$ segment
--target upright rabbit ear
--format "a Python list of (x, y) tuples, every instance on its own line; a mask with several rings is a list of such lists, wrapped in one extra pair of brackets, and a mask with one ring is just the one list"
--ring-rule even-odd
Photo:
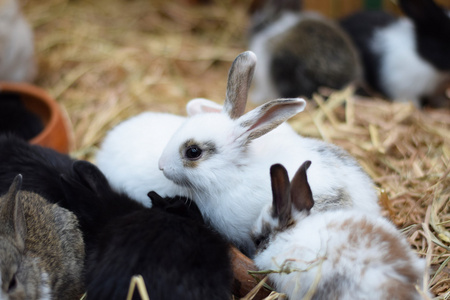
[(307, 179), (307, 170), (311, 164), (311, 161), (305, 161), (300, 167), (292, 180), (291, 185), (290, 196), (292, 203), (299, 212), (304, 210), (309, 211), (314, 206), (314, 202), (311, 189)]
[(3, 224), (0, 229), (3, 233), (13, 237), (17, 243), (17, 247), (21, 250), (23, 250), (25, 246), (26, 228), (26, 223), (22, 203), (20, 199), (20, 190), (22, 183), (22, 175), (18, 174), (14, 179), (6, 195), (3, 197), (0, 210), (0, 218)]
[(246, 51), (237, 56), (232, 65), (229, 72), (227, 86), (225, 103), (222, 111), (226, 112), (231, 119), (236, 119), (243, 115), (246, 106), (248, 93), (253, 76), (256, 63), (256, 55), (250, 51)]
[(287, 120), (291, 117), (304, 110), (306, 104), (305, 100), (298, 98), (294, 98), (292, 99), (279, 99), (268, 102), (247, 113), (238, 119), (239, 124), (244, 131), (237, 139), (241, 143), (245, 144), (271, 131)]
[(272, 205), (272, 209), (273, 217), (278, 219), (281, 227), (286, 227), (291, 219), (291, 213), (292, 207), (290, 199), (290, 184), (288, 175), (286, 169), (280, 164), (276, 164), (271, 166), (270, 170), (273, 200)]
[(196, 98), (189, 101), (186, 106), (186, 109), (188, 116), (192, 116), (203, 113), (218, 113), (222, 111), (223, 107), (220, 105), (210, 100), (203, 98)]
[(111, 188), (105, 176), (96, 166), (91, 163), (87, 161), (80, 160), (73, 163), (73, 169), (85, 185), (91, 189), (96, 195), (101, 196), (106, 192), (110, 192)]

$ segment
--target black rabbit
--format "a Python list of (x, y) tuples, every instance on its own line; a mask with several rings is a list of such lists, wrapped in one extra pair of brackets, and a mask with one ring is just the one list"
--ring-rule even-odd
[[(133, 275), (139, 274), (143, 276), (151, 300), (164, 299), (230, 299), (232, 275), (227, 243), (216, 233), (209, 229), (204, 223), (200, 212), (194, 203), (185, 198), (162, 198), (154, 192), (149, 193), (153, 203), (152, 208), (147, 208), (123, 195), (118, 194), (112, 190), (105, 177), (97, 167), (85, 161), (76, 161), (72, 167), (78, 178), (63, 175), (62, 180), (65, 192), (65, 205), (77, 215), (86, 233), (88, 252), (86, 276), (87, 299), (125, 299), (128, 292), (130, 280)], [(139, 299), (137, 295), (132, 299)]]

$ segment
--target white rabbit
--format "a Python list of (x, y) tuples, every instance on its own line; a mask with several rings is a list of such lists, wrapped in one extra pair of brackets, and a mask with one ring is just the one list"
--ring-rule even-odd
[[(167, 142), (180, 125), (185, 121), (185, 117), (167, 113), (153, 112), (144, 112), (120, 123), (107, 133), (96, 156), (96, 162), (101, 171), (105, 174), (110, 184), (116, 191), (124, 193), (133, 199), (147, 206), (152, 206), (148, 198), (148, 192), (155, 191), (163, 197), (173, 197), (179, 195), (189, 196), (189, 191), (167, 179), (158, 168), (158, 161)], [(218, 112), (223, 108), (218, 104), (211, 105), (211, 101), (197, 97), (194, 102), (199, 105), (192, 106), (188, 104), (186, 108), (188, 115), (198, 114), (203, 111)], [(208, 105), (204, 107), (201, 105), (204, 101)]]
[(259, 245), (254, 261), (259, 270), (271, 270), (276, 271), (268, 275), (276, 290), (288, 295), (289, 299), (302, 299), (307, 295), (312, 299), (364, 299), (368, 300), (383, 299), (413, 300), (423, 299), (416, 287), (422, 289), (426, 265), (425, 260), (419, 258), (414, 254), (405, 238), (389, 221), (382, 217), (352, 209), (346, 209), (310, 214), (314, 202), (307, 178), (306, 172), (311, 162), (307, 161), (299, 169), (290, 183), (286, 169), (278, 164), (272, 166), (270, 172), (272, 180), (273, 203), (265, 207), (254, 228), (254, 241)]
[(23, 81), (32, 82), (36, 74), (36, 67), (34, 59), (34, 43), (32, 30), (20, 11), (18, 0), (0, 0), (0, 80), (7, 81)]
[[(196, 99), (190, 102), (189, 107), (200, 106), (197, 110), (205, 112), (194, 115), (187, 119), (175, 133), (167, 144), (159, 161), (159, 166), (165, 176), (179, 186), (189, 190), (189, 197), (196, 202), (205, 218), (220, 232), (249, 255), (254, 247), (250, 237), (251, 228), (259, 214), (262, 207), (271, 201), (269, 169), (273, 163), (283, 163), (293, 172), (304, 160), (312, 160), (316, 164), (309, 170), (313, 193), (317, 204), (314, 209), (318, 211), (343, 207), (353, 207), (369, 211), (375, 214), (381, 212), (377, 202), (377, 196), (371, 180), (351, 156), (339, 147), (315, 139), (305, 138), (295, 134), (288, 126), (276, 127), (292, 116), (303, 110), (306, 103), (301, 99), (280, 99), (268, 102), (243, 115), (247, 94), (256, 61), (255, 55), (251, 52), (245, 52), (237, 57), (230, 69), (225, 103), (221, 113), (205, 113), (207, 101), (203, 99), (200, 104)], [(217, 107), (216, 103), (211, 103), (211, 107)]]

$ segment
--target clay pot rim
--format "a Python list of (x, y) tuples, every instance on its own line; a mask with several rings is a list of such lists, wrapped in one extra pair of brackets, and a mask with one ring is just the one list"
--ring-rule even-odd
[[(0, 81), (0, 92), (4, 91), (7, 92), (17, 93), (41, 103), (48, 109), (48, 119), (42, 131), (38, 135), (27, 141), (32, 144), (36, 144), (52, 148), (63, 153), (68, 153), (73, 145), (74, 138), (69, 119), (66, 112), (49, 93), (42, 88), (27, 82), (22, 82)], [(64, 136), (59, 143), (55, 141), (53, 137), (55, 129), (61, 127), (59, 131), (64, 131)], [(49, 140), (53, 140), (53, 142), (48, 142)]]

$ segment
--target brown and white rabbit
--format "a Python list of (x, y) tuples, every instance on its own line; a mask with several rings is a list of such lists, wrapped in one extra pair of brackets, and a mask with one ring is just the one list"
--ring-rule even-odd
[(36, 74), (36, 65), (34, 59), (34, 46), (33, 33), (31, 28), (22, 14), (20, 9), (18, 0), (0, 0), (0, 80), (7, 81), (21, 81), (32, 82)]
[(300, 11), (300, 0), (265, 0), (261, 8), (252, 13), (249, 43), (249, 49), (257, 55), (259, 62), (255, 70), (254, 82), (255, 86), (250, 93), (250, 100), (256, 103), (261, 103), (275, 98), (310, 97), (322, 86), (338, 89), (358, 80), (361, 75), (361, 68), (358, 55), (356, 50), (347, 34), (335, 22), (316, 12)]
[(56, 204), (51, 204), (45, 199), (34, 193), (21, 190), (22, 176), (17, 174), (8, 192), (0, 198), (0, 237), (1, 299), (19, 300), (50, 299), (79, 299), (83, 292), (83, 284), (82, 274), (84, 263), (84, 245), (77, 219), (74, 214)]
[(270, 179), (267, 172), (273, 163), (283, 163), (293, 173), (304, 160), (311, 160), (316, 163), (309, 171), (314, 198), (317, 203), (314, 210), (319, 211), (347, 207), (353, 207), (376, 214), (380, 212), (377, 195), (370, 178), (362, 169), (355, 159), (342, 149), (334, 145), (316, 139), (301, 137), (289, 126), (283, 123), (292, 116), (303, 110), (307, 103), (302, 99), (279, 99), (268, 102), (244, 114), (248, 92), (256, 60), (255, 55), (251, 52), (244, 52), (237, 57), (230, 69), (225, 103), (222, 110), (217, 110), (217, 104), (204, 99), (191, 101), (188, 105), (192, 111), (195, 105), (200, 113), (191, 115), (175, 132), (167, 144), (159, 160), (159, 166), (166, 178), (188, 191), (187, 196), (197, 203), (205, 219), (220, 232), (249, 255), (253, 246), (250, 236), (251, 228), (264, 205), (271, 202)]
[(306, 161), (299, 169), (290, 183), (287, 171), (281, 164), (273, 165), (270, 170), (273, 196), (273, 203), (265, 208), (255, 224), (253, 236), (258, 248), (254, 261), (259, 270), (275, 270), (268, 275), (277, 292), (287, 293), (289, 299), (302, 299), (307, 295), (312, 299), (333, 299), (348, 300), (353, 299), (380, 300), (385, 299), (408, 300), (423, 299), (416, 287), (420, 290), (427, 290), (423, 286), (423, 278), (426, 266), (425, 260), (417, 257), (404, 237), (391, 222), (382, 217), (352, 209), (345, 209), (316, 213), (310, 213), (315, 203), (308, 183), (306, 171), (312, 162)]

